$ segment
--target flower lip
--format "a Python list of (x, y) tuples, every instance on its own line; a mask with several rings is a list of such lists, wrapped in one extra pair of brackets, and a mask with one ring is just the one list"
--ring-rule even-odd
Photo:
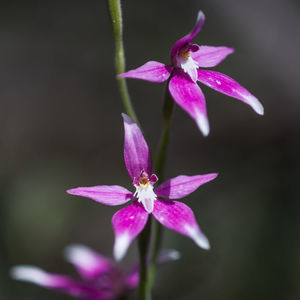
[(152, 213), (154, 205), (154, 201), (155, 201), (157, 197), (153, 190), (153, 186), (156, 181), (158, 180), (157, 175), (153, 174), (149, 177), (147, 173), (143, 170), (142, 170), (138, 179), (134, 179), (133, 183), (136, 189), (134, 196), (137, 198), (138, 202), (141, 202), (148, 213)]

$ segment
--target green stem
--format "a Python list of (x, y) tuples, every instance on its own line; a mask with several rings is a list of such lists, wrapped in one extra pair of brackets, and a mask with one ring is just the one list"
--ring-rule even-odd
[(139, 252), (140, 260), (139, 277), (138, 298), (140, 300), (151, 300), (151, 291), (147, 289), (148, 285), (147, 261), (147, 255), (149, 247), (150, 242), (151, 228), (151, 219), (150, 217), (144, 229), (140, 235), (139, 236), (138, 240)]
[[(174, 102), (166, 86), (164, 101), (163, 114), (163, 126), (162, 133), (159, 145), (158, 152), (155, 162), (155, 167), (156, 173), (161, 182), (163, 179), (163, 173), (165, 162), (167, 148), (169, 141), (170, 126), (171, 117), (173, 110)], [(151, 291), (155, 278), (157, 265), (157, 261), (159, 254), (162, 242), (163, 227), (160, 223), (156, 222), (156, 226), (154, 240), (153, 244), (151, 261), (148, 274), (148, 290)]]
[[(113, 33), (115, 42), (115, 65), (117, 74), (124, 73), (125, 71), (125, 58), (123, 42), (123, 32), (122, 13), (120, 0), (108, 0), (108, 5), (113, 29)], [(122, 99), (126, 112), (131, 118), (134, 122), (138, 123), (138, 120), (131, 102), (125, 78), (117, 77), (120, 92)]]
[(163, 171), (165, 163), (166, 154), (167, 148), (169, 141), (170, 126), (170, 122), (174, 104), (174, 102), (169, 92), (167, 87), (166, 86), (164, 100), (163, 113), (163, 117), (162, 134), (160, 140), (158, 153), (156, 157), (155, 164), (155, 170), (158, 177), (161, 182), (163, 178)]

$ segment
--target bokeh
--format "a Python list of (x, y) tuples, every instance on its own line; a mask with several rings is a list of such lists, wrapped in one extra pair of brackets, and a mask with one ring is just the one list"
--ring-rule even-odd
[[(259, 98), (265, 108), (265, 117), (258, 116), (247, 105), (203, 87), (206, 96), (211, 130), (209, 137), (203, 137), (190, 117), (176, 106), (172, 124), (171, 139), (167, 159), (166, 178), (181, 174), (203, 174), (218, 171), (219, 177), (201, 188), (183, 201), (192, 207), (203, 230), (210, 239), (212, 249), (208, 252), (201, 250), (190, 240), (168, 230), (164, 231), (164, 247), (178, 249), (182, 255), (181, 260), (160, 268), (153, 294), (155, 299), (191, 300), (197, 299), (224, 300), (254, 299), (291, 300), (300, 299), (300, 194), (299, 190), (300, 180), (300, 84), (299, 79), (300, 59), (300, 2), (295, 0), (254, 0), (150, 1), (133, 0), (123, 1), (124, 33), (128, 70), (151, 60), (169, 63), (169, 51), (174, 42), (192, 28), (199, 8), (205, 12), (206, 24), (195, 40), (198, 44), (233, 47), (237, 51), (214, 69), (228, 75), (237, 80)], [(112, 256), (113, 234), (110, 220), (116, 208), (98, 204), (88, 199), (68, 195), (65, 190), (73, 187), (106, 184), (117, 184), (133, 189), (123, 162), (123, 127), (120, 113), (124, 111), (117, 88), (113, 64), (113, 41), (106, 1), (55, 0), (37, 1), (19, 1), (1, 1), (0, 52), (0, 158), (0, 299), (72, 299), (67, 296), (26, 283), (14, 281), (9, 277), (9, 268), (18, 264), (37, 265), (51, 272), (75, 274), (71, 266), (64, 262), (61, 254), (65, 246), (72, 243), (83, 243), (108, 256)], [(161, 124), (162, 93), (165, 85), (132, 80), (128, 80), (131, 95), (148, 142), (154, 155), (158, 143)], [(137, 260), (136, 243), (134, 243), (122, 265), (126, 266)]]

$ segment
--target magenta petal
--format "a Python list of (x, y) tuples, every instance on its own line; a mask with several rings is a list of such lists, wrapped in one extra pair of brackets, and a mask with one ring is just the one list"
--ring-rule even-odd
[(209, 243), (207, 239), (200, 229), (198, 225), (193, 212), (188, 206), (183, 203), (175, 201), (166, 201), (158, 199), (155, 202), (153, 213), (154, 217), (164, 226), (174, 231), (187, 236), (193, 240), (200, 247), (204, 249), (209, 249), (210, 247)]
[(66, 248), (64, 253), (67, 261), (73, 264), (79, 273), (83, 278), (89, 279), (93, 279), (98, 278), (101, 274), (105, 274), (110, 272), (114, 268), (112, 261), (104, 257), (98, 253), (86, 246), (77, 244), (78, 245), (71, 245)]
[(40, 286), (50, 289), (56, 290), (73, 296), (80, 297), (84, 298), (93, 297), (93, 299), (101, 299), (101, 291), (93, 288), (75, 280), (67, 276), (48, 273), (41, 269), (33, 266), (29, 266), (21, 265), (12, 268), (10, 273), (13, 279), (31, 282)]
[(169, 83), (169, 89), (170, 93), (177, 104), (189, 114), (196, 122), (203, 135), (207, 136), (209, 132), (209, 126), (206, 109), (206, 103), (205, 98), (199, 86), (195, 82), (191, 81), (185, 73), (178, 69), (174, 70), (174, 74), (171, 79)]
[(156, 195), (162, 197), (170, 199), (179, 199), (184, 197), (195, 191), (198, 187), (216, 178), (218, 174), (213, 173), (213, 174), (200, 175), (190, 176), (183, 175), (167, 180), (160, 185), (155, 191)]
[(219, 47), (207, 46), (199, 46), (199, 49), (195, 52), (191, 52), (191, 56), (195, 62), (196, 61), (198, 63), (199, 67), (213, 67), (217, 65), (222, 61), (230, 54), (234, 52), (234, 49), (227, 47), (223, 46)]
[(131, 243), (141, 231), (142, 231), (146, 224), (148, 219), (148, 214), (142, 206), (141, 204), (136, 201), (135, 200), (132, 204), (120, 210), (115, 213), (112, 219), (112, 224), (115, 232), (114, 255), (116, 260), (121, 260), (126, 253), (128, 248)]
[(203, 12), (201, 11), (198, 12), (198, 13), (196, 22), (192, 30), (192, 31), (182, 38), (175, 43), (171, 51), (170, 57), (171, 55), (171, 60), (172, 62), (174, 58), (179, 50), (183, 47), (191, 42), (196, 36), (199, 33), (203, 26), (205, 21), (205, 16)]
[(128, 172), (132, 179), (137, 178), (140, 176), (141, 171), (145, 171), (150, 177), (152, 170), (152, 161), (149, 149), (141, 131), (137, 125), (137, 124), (132, 121), (126, 114), (122, 114), (124, 121), (125, 136), (124, 139), (124, 158), (126, 167)]
[(127, 275), (126, 281), (126, 285), (128, 289), (133, 289), (137, 287), (139, 283), (139, 270), (137, 266), (131, 273)]
[(171, 73), (173, 67), (165, 65), (162, 63), (154, 61), (150, 61), (145, 64), (135, 69), (118, 75), (120, 77), (122, 77), (138, 79), (144, 80), (152, 82), (162, 82), (166, 81), (169, 77)]
[(202, 70), (198, 70), (198, 81), (221, 93), (240, 100), (245, 103), (251, 106), (256, 113), (263, 115), (264, 113), (264, 109), (262, 105), (259, 100), (237, 82), (228, 76), (218, 72)]
[(123, 187), (115, 185), (109, 186), (104, 185), (102, 186), (84, 187), (80, 187), (68, 190), (67, 189), (67, 193), (74, 195), (85, 197), (89, 198), (100, 203), (111, 206), (119, 205), (123, 204), (127, 202), (133, 198), (133, 194), (129, 191)]

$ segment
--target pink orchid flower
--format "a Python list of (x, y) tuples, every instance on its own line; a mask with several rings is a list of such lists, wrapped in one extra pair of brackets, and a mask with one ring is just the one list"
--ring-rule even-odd
[(152, 173), (152, 161), (148, 146), (139, 128), (127, 115), (123, 114), (125, 134), (124, 145), (124, 158), (126, 167), (136, 189), (134, 194), (123, 187), (116, 185), (107, 186), (107, 185), (88, 187), (80, 187), (68, 190), (69, 194), (86, 197), (106, 205), (114, 206), (126, 203), (134, 198), (134, 201), (128, 206), (117, 211), (112, 218), (112, 223), (115, 234), (114, 255), (117, 260), (122, 259), (131, 243), (144, 228), (151, 213), (161, 224), (170, 229), (193, 239), (197, 245), (205, 249), (209, 249), (209, 243), (207, 239), (200, 229), (192, 211), (188, 206), (180, 202), (174, 201), (167, 201), (160, 198), (175, 199), (179, 199), (188, 195), (194, 191), (200, 186), (216, 178), (217, 174), (212, 174), (189, 176), (182, 175), (168, 180), (164, 182), (155, 189), (154, 186), (158, 179), (156, 175)]
[[(65, 275), (55, 274), (49, 273), (37, 267), (25, 265), (16, 266), (11, 269), (11, 275), (14, 279), (31, 282), (43, 287), (65, 293), (78, 298), (86, 300), (109, 300), (118, 299), (123, 296), (132, 289), (136, 288), (139, 282), (138, 264), (128, 273), (110, 259), (103, 256), (91, 249), (83, 245), (70, 245), (65, 250), (65, 257), (68, 262), (72, 263), (80, 275), (81, 279), (75, 279)], [(179, 253), (174, 250), (168, 250), (163, 252), (159, 259), (160, 264), (169, 261), (179, 259)]]
[(197, 83), (198, 81), (219, 92), (237, 99), (251, 106), (256, 113), (263, 115), (264, 111), (263, 107), (259, 100), (237, 82), (228, 76), (218, 72), (198, 69), (199, 68), (207, 68), (216, 66), (235, 50), (234, 49), (222, 46), (221, 47), (207, 46), (200, 46), (196, 44), (191, 44), (192, 41), (201, 30), (205, 21), (205, 17), (202, 11), (199, 11), (196, 23), (192, 31), (175, 43), (171, 51), (171, 65), (166, 65), (162, 63), (154, 61), (150, 61), (138, 68), (118, 75), (121, 77), (140, 79), (152, 82), (163, 82), (169, 79), (169, 91), (176, 103), (194, 119), (204, 136), (209, 135), (209, 124), (207, 114), (205, 97)]

